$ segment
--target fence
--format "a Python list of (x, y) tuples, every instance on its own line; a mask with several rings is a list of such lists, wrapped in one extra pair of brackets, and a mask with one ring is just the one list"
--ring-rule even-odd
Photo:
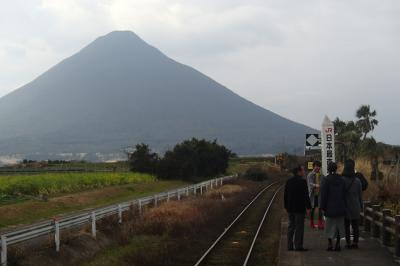
[(377, 239), (380, 239), (383, 245), (387, 247), (394, 246), (394, 253), (396, 257), (400, 257), (400, 215), (393, 216), (391, 210), (387, 209), (382, 209), (381, 205), (374, 205), (370, 203), (365, 203), (364, 213), (361, 213), (362, 218), (362, 222), (364, 226), (364, 231), (371, 233), (371, 236)]
[(91, 225), (91, 233), (93, 238), (96, 238), (96, 221), (109, 216), (117, 215), (119, 223), (122, 223), (123, 212), (130, 210), (133, 207), (137, 207), (140, 214), (144, 206), (150, 205), (157, 206), (161, 200), (168, 201), (172, 199), (181, 200), (182, 197), (189, 196), (192, 192), (192, 195), (201, 194), (209, 189), (222, 185), (224, 181), (235, 178), (237, 176), (225, 176), (182, 188), (160, 193), (155, 195), (116, 204), (102, 208), (95, 209), (77, 214), (47, 221), (24, 227), (13, 231), (7, 232), (1, 234), (1, 266), (7, 266), (7, 248), (10, 246), (50, 234), (54, 234), (55, 247), (57, 252), (60, 250), (60, 232), (61, 230)]

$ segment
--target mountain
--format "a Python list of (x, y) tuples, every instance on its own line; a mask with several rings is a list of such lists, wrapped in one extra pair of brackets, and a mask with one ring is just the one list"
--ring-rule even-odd
[(0, 155), (21, 154), (28, 156), (36, 155), (46, 158), (55, 154), (97, 153), (106, 154), (120, 152), (121, 148), (141, 142), (147, 143), (156, 151), (163, 151), (184, 139), (194, 137), (218, 140), (240, 154), (261, 154), (302, 149), (306, 132), (314, 132), (314, 130), (284, 118), (246, 100), (203, 74), (188, 66), (176, 62), (142, 40), (134, 33), (126, 31), (116, 31), (100, 37), (74, 55), (62, 61), (31, 82), (0, 99)]

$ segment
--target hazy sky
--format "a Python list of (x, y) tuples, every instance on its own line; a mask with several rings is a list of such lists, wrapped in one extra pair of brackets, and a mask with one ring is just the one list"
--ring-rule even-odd
[(30, 81), (61, 60), (75, 53), (97, 37), (113, 30), (132, 30), (148, 42), (178, 61), (190, 65), (255, 103), (291, 119), (319, 128), (324, 115), (328, 114), (332, 118), (338, 116), (344, 119), (353, 119), (356, 108), (362, 104), (370, 104), (377, 110), (380, 124), (374, 135), (380, 140), (396, 144), (400, 144), (400, 32), (400, 0), (371, 1), (367, 0), (271, 0), (75, 0), (1, 0), (0, 16), (0, 97)]

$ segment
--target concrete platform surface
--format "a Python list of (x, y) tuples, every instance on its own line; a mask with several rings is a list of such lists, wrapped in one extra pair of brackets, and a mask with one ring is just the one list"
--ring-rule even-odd
[(345, 249), (345, 242), (343, 238), (341, 243), (342, 251), (340, 252), (330, 252), (326, 251), (327, 245), (327, 241), (322, 230), (312, 229), (307, 226), (306, 225), (304, 246), (310, 250), (306, 252), (301, 252), (287, 251), (287, 221), (282, 221), (282, 234), (280, 244), (279, 260), (278, 265), (283, 266), (326, 266), (331, 265), (340, 266), (344, 265), (349, 266), (400, 266), (388, 249), (384, 247), (376, 240), (371, 238), (364, 233), (362, 233), (359, 245), (360, 248), (356, 250), (349, 250)]

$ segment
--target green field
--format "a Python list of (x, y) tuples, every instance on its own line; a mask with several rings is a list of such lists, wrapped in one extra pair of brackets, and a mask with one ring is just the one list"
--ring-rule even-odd
[(145, 174), (126, 172), (108, 172), (106, 173), (47, 173), (31, 175), (4, 175), (0, 176), (0, 205), (6, 201), (10, 201), (11, 197), (19, 198), (25, 196), (35, 196), (42, 195), (53, 196), (68, 193), (72, 193), (99, 188), (112, 186), (136, 183), (151, 182), (155, 180), (155, 177), (151, 175)]
[(99, 207), (147, 196), (188, 185), (186, 182), (175, 180), (162, 181), (151, 178), (139, 183), (137, 178), (134, 183), (104, 187), (80, 192), (68, 193), (52, 197), (47, 201), (42, 201), (28, 198), (22, 199), (18, 198), (6, 201), (0, 205), (0, 229), (4, 227), (20, 224), (25, 224), (38, 221), (39, 220), (52, 218), (52, 217), (77, 211), (89, 208)]
[(21, 163), (14, 165), (0, 167), (0, 174), (6, 174), (7, 172), (17, 174), (20, 172), (27, 172), (66, 171), (89, 171), (87, 172), (94, 171), (129, 171), (129, 164), (125, 161), (114, 162), (110, 163), (106, 162), (95, 162), (73, 161), (69, 161), (60, 163), (45, 162)]

